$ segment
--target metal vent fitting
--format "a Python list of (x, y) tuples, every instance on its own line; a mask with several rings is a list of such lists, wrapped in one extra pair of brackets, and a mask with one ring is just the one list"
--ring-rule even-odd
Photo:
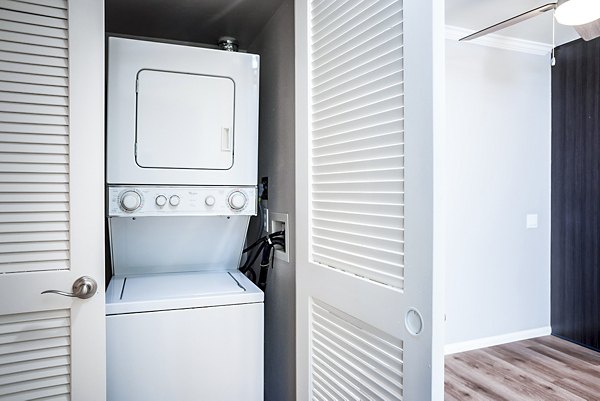
[(220, 38), (219, 37), (218, 44), (219, 48), (226, 51), (237, 52), (239, 47), (238, 40), (232, 37), (224, 36)]

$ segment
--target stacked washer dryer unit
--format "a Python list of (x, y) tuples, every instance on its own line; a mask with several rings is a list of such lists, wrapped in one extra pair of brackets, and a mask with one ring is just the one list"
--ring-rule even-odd
[(107, 385), (109, 401), (196, 400), (261, 400), (263, 391), (263, 293), (237, 270), (250, 217), (256, 214), (257, 142), (259, 73), (259, 59), (256, 55), (145, 41), (110, 37), (109, 44), (107, 126), (107, 168), (109, 233), (113, 276), (107, 290)]

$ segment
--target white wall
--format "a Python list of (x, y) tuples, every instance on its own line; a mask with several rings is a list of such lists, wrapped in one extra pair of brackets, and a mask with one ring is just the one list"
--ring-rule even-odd
[[(447, 188), (446, 219), (446, 350), (451, 352), (549, 332), (550, 318), (550, 72), (549, 57), (511, 51), (447, 40), (447, 117), (448, 139), (445, 164)], [(526, 214), (539, 214), (539, 229), (526, 229)]]
[(289, 218), (289, 226), (285, 234), (289, 236), (289, 263), (275, 258), (274, 268), (269, 271), (268, 284), (265, 296), (265, 401), (295, 400), (295, 241), (293, 234), (295, 229), (294, 176), (295, 134), (294, 103), (294, 27), (293, 0), (284, 0), (262, 31), (247, 50), (261, 55), (260, 117), (259, 132), (259, 177), (269, 176), (269, 199), (265, 203), (270, 212), (287, 213)]

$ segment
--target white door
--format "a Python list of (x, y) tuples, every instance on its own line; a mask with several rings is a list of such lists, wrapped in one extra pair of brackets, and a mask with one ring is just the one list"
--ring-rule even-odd
[[(100, 401), (105, 399), (104, 237), (103, 143), (104, 107), (104, 3), (97, 0), (0, 0), (0, 400), (55, 400)], [(55, 294), (40, 294), (45, 290), (72, 291), (72, 285), (80, 276), (89, 276), (98, 283), (97, 293), (89, 299), (72, 298)]]
[(214, 169), (221, 170), (231, 169), (233, 163), (234, 109), (234, 81), (229, 78), (194, 74), (147, 70), (141, 70), (137, 76), (136, 145), (136, 159), (138, 166), (146, 168)]
[(442, 278), (434, 256), (434, 212), (440, 195), (434, 191), (434, 180), (438, 175), (434, 165), (434, 142), (438, 142), (443, 114), (443, 0), (296, 0), (296, 186), (297, 232), (296, 300), (297, 314), (297, 400), (443, 400)]

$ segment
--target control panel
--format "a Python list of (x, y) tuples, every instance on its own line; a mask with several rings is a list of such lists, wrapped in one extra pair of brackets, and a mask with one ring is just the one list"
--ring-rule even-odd
[(108, 213), (109, 217), (120, 216), (146, 216), (175, 215), (187, 216), (228, 215), (256, 215), (256, 187), (185, 187), (141, 186), (110, 186), (108, 192)]

